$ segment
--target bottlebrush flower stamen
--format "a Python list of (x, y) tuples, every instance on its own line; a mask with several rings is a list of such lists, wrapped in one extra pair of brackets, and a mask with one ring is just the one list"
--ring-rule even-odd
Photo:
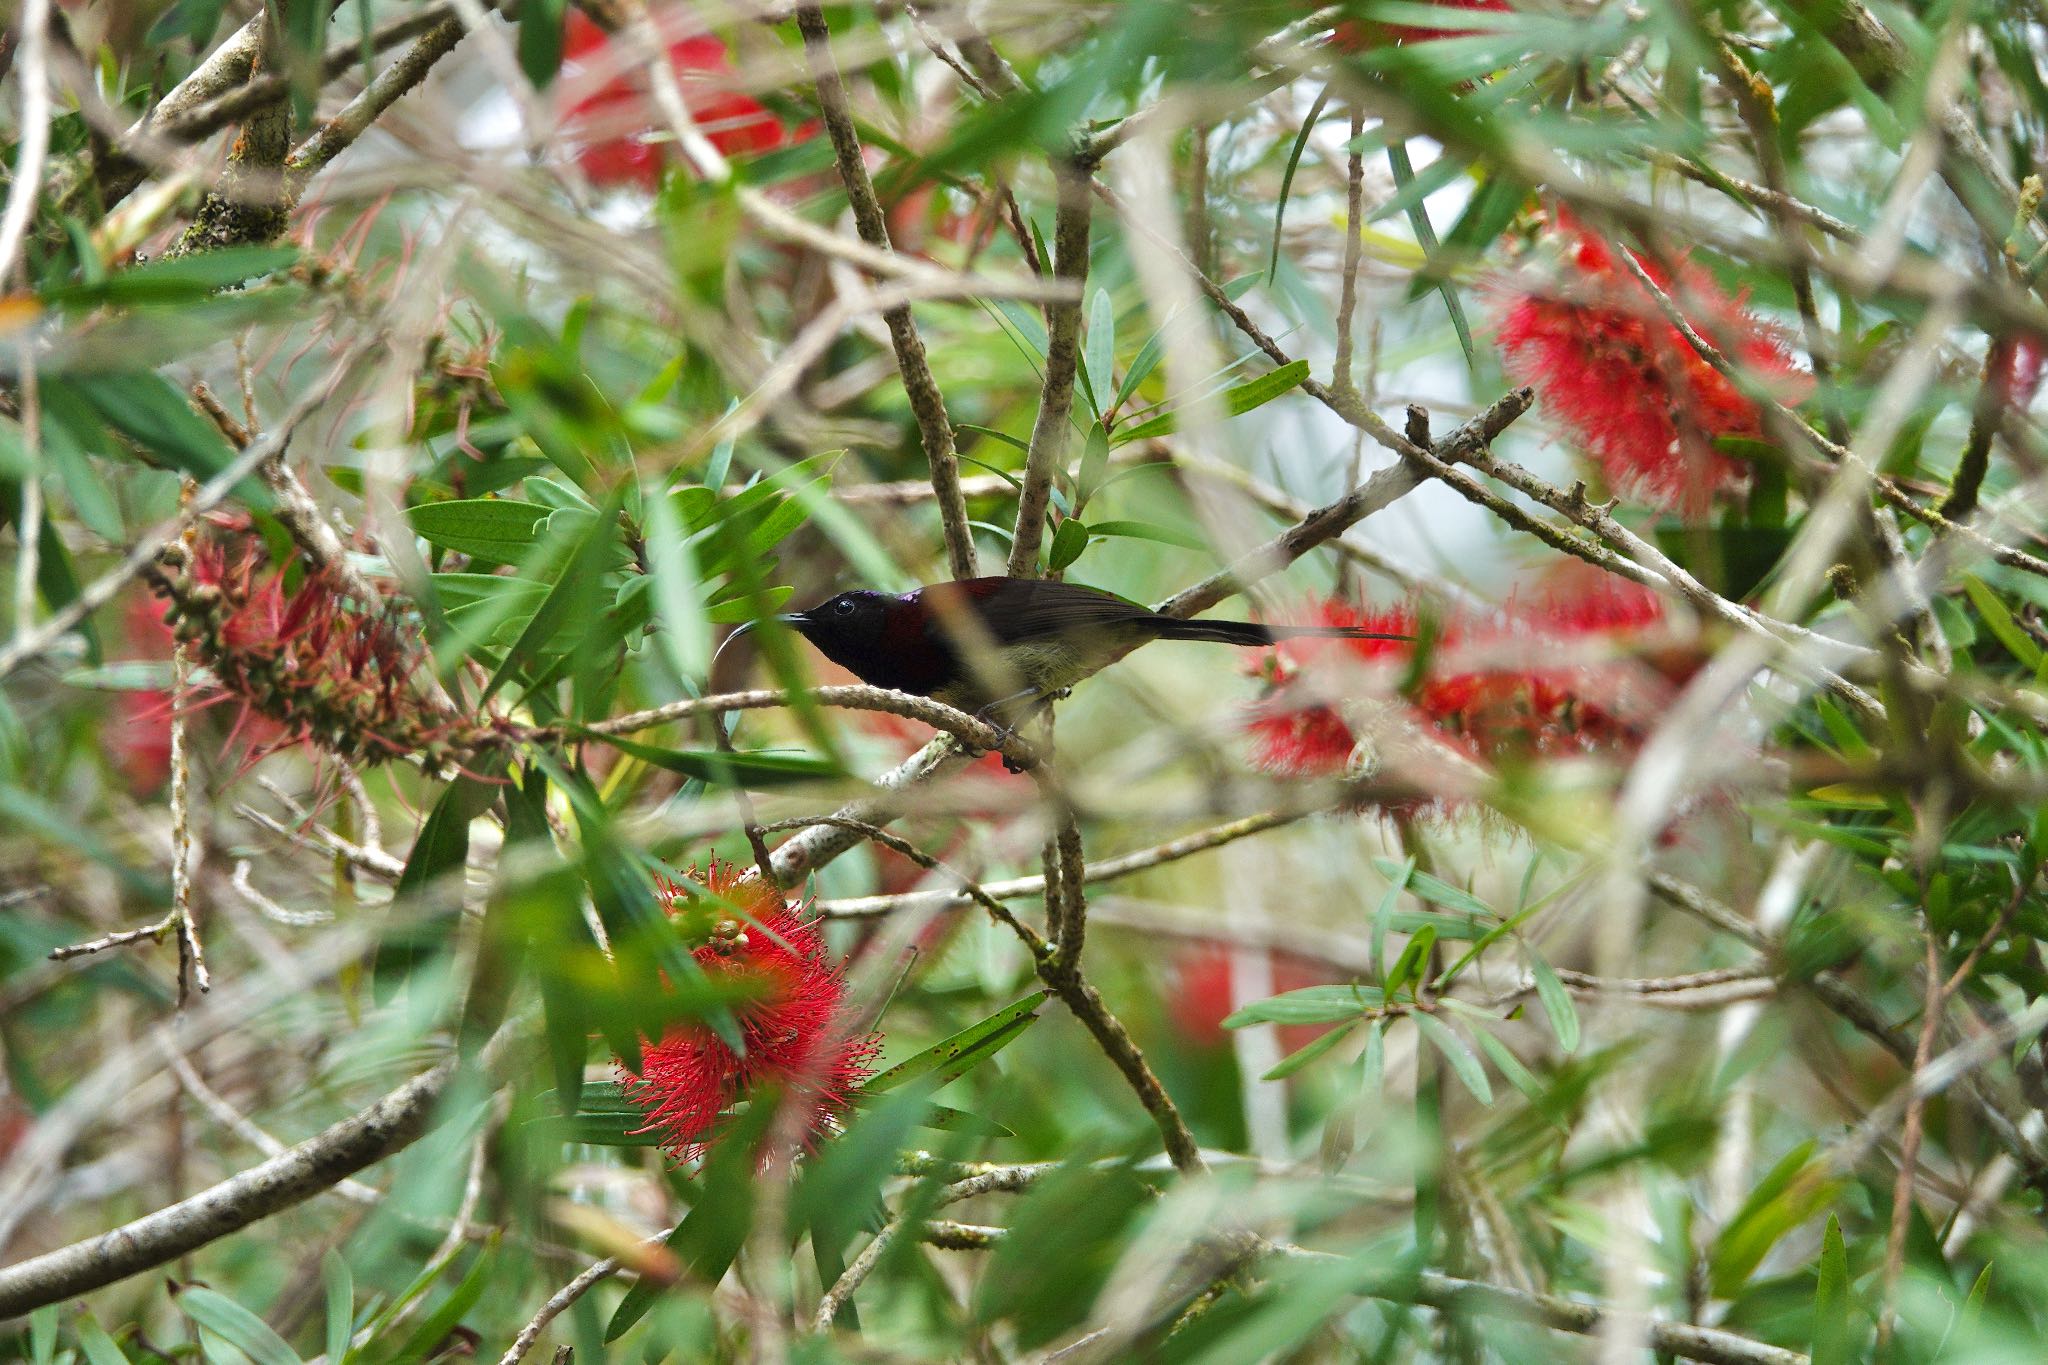
[(681, 1161), (702, 1154), (719, 1114), (767, 1085), (807, 1112), (807, 1131), (814, 1133), (846, 1113), (880, 1046), (879, 1034), (846, 1031), (844, 971), (828, 955), (818, 923), (752, 872), (714, 858), (703, 873), (691, 868), (686, 881), (659, 884), (673, 926), (692, 943), (692, 956), (707, 976), (740, 997), (731, 1007), (745, 1047), (739, 1056), (702, 1020), (684, 1020), (644, 1047), (640, 1073), (620, 1072), (624, 1092), (648, 1117), (641, 1131), (658, 1135), (664, 1148)]
[[(1505, 307), (1496, 330), (1505, 368), (1516, 382), (1533, 386), (1560, 425), (1593, 457), (1616, 492), (1652, 505), (1698, 511), (1716, 493), (1740, 486), (1747, 468), (1715, 445), (1722, 438), (1762, 439), (1759, 406), (1692, 348), (1616, 255), (1617, 249), (1566, 214), (1561, 215), (1556, 235), (1563, 247), (1554, 288), (1522, 292)], [(1782, 338), (1698, 269), (1681, 262), (1675, 272), (1631, 253), (1646, 275), (1676, 303), (1696, 332), (1720, 343), (1727, 356), (1788, 403), (1800, 401), (1810, 387), (1811, 377), (1796, 369)]]
[[(1399, 706), (1420, 735), (1471, 759), (1491, 764), (1589, 754), (1627, 754), (1640, 745), (1673, 680), (1670, 673), (1621, 656), (1629, 644), (1663, 624), (1662, 602), (1645, 588), (1603, 575), (1591, 584), (1565, 580), (1540, 597), (1486, 616), (1461, 615), (1443, 624), (1431, 652), (1397, 704), (1392, 694), (1414, 666), (1413, 643), (1402, 641), (1289, 641), (1277, 646), (1259, 670), (1267, 688), (1246, 724), (1257, 765), (1289, 776), (1330, 777), (1346, 772), (1373, 743), (1348, 714), (1351, 705)], [(1366, 614), (1340, 601), (1317, 606), (1314, 619), (1329, 625), (1368, 625), (1373, 630), (1420, 635), (1420, 615), (1409, 606)], [(1386, 675), (1379, 697), (1360, 700), (1339, 668), (1371, 666)]]

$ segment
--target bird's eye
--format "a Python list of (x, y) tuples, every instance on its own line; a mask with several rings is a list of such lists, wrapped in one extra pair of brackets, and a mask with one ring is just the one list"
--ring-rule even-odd
[(834, 614), (841, 617), (850, 616), (855, 612), (855, 604), (851, 599), (843, 598), (834, 604)]

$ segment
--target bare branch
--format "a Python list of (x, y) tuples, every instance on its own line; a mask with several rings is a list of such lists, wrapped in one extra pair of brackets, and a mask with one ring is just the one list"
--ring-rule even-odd
[[(1081, 283), (1087, 275), (1092, 202), (1088, 191), (1093, 169), (1088, 163), (1060, 160), (1055, 165), (1057, 188), (1054, 251), (1054, 276), (1074, 282), (1073, 298), (1047, 305), (1048, 344), (1038, 410), (1029, 440), (1008, 568), (1011, 577), (1038, 577), (1040, 549), (1054, 478), (1064, 470), (1081, 338)], [(1089, 376), (1093, 385), (1107, 386), (1110, 376)]]
[[(907, 303), (884, 312), (909, 402), (916, 417), (939, 508), (951, 570), (956, 579), (972, 578), (977, 574), (975, 550), (960, 485), (951, 421), (926, 357), (924, 343)], [(829, 31), (821, 9), (815, 4), (798, 5), (796, 15), (816, 84), (821, 111), (861, 239), (880, 252), (891, 250), (886, 223), (867, 171), (837, 65), (830, 48)]]
[(366, 1109), (281, 1154), (185, 1200), (94, 1237), (0, 1269), (0, 1318), (11, 1317), (82, 1294), (173, 1260), (301, 1202), (412, 1143), (425, 1133), (433, 1110), (456, 1071), (452, 1058), (413, 1079)]

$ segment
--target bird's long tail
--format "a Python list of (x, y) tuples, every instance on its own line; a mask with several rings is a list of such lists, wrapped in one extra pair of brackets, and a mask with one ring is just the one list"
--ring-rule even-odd
[(1155, 620), (1161, 639), (1220, 642), (1245, 647), (1267, 646), (1281, 640), (1301, 638), (1324, 638), (1403, 641), (1414, 637), (1401, 634), (1376, 632), (1357, 627), (1277, 625), (1245, 621), (1190, 620), (1162, 617)]

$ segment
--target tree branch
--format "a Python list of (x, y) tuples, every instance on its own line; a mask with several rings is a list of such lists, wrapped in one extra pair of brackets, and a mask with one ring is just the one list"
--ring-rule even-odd
[[(1008, 568), (1011, 577), (1038, 577), (1040, 548), (1054, 479), (1064, 468), (1081, 337), (1082, 289), (1089, 263), (1092, 163), (1064, 159), (1054, 164), (1058, 190), (1054, 248), (1054, 275), (1075, 284), (1073, 297), (1047, 305), (1048, 347), (1038, 410), (1029, 441)], [(1090, 376), (1092, 385), (1107, 385), (1109, 376)]]
[[(950, 569), (956, 580), (977, 575), (976, 556), (960, 481), (952, 427), (941, 392), (931, 373), (923, 340), (907, 303), (884, 312), (908, 400), (916, 418), (930, 471), (947, 546)], [(816, 84), (820, 108), (860, 236), (869, 246), (885, 253), (892, 250), (885, 219), (867, 171), (838, 68), (830, 49), (829, 30), (819, 5), (799, 5), (795, 13)]]
[(0, 1269), (0, 1320), (81, 1294), (171, 1261), (303, 1201), (419, 1139), (427, 1130), (431, 1113), (456, 1071), (452, 1058), (406, 1083), (368, 1108), (281, 1154), (187, 1199), (89, 1239)]

